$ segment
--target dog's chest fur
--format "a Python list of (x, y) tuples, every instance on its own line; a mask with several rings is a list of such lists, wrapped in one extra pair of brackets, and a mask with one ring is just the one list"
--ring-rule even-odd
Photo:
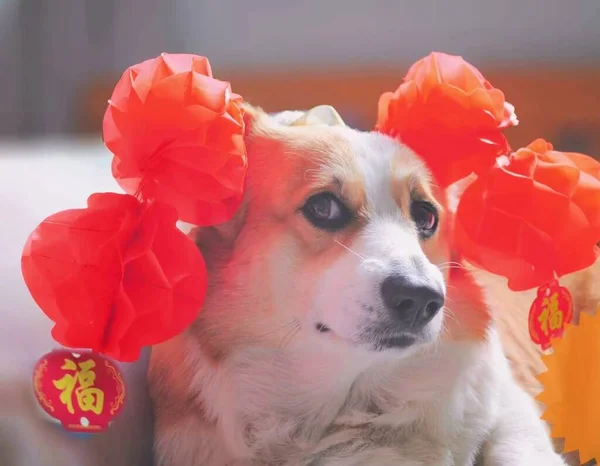
[[(359, 464), (381, 457), (382, 466), (388, 454), (393, 465), (395, 447), (411, 451), (411, 458), (421, 458), (425, 464), (471, 466), (495, 418), (495, 391), (501, 390), (502, 378), (510, 377), (496, 335), (484, 343), (443, 343), (435, 350), (400, 361), (383, 361), (374, 367), (363, 369), (359, 358), (349, 367), (341, 361), (287, 351), (285, 357), (259, 352), (241, 354), (216, 371), (195, 358), (196, 377), (191, 381), (185, 396), (203, 405), (203, 419), (198, 419), (201, 430), (196, 434), (189, 432), (186, 423), (179, 421), (182, 428), (179, 448), (193, 448), (194, 464), (269, 465), (305, 465), (336, 464), (336, 459), (345, 464)], [(162, 404), (179, 403), (166, 397), (180, 396), (166, 389), (170, 377), (179, 377), (163, 367), (152, 371), (163, 380), (154, 377), (155, 400)], [(215, 440), (206, 442), (207, 434)], [(192, 445), (204, 444), (201, 450)]]

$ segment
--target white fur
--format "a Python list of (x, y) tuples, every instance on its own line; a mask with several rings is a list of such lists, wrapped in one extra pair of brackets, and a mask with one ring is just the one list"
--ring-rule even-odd
[[(379, 288), (382, 278), (398, 267), (408, 273), (417, 261), (421, 267), (419, 279), (445, 287), (440, 267), (427, 258), (408, 221), (401, 216), (390, 192), (388, 180), (392, 154), (405, 149), (386, 137), (343, 128), (331, 128), (348, 141), (359, 164), (373, 214), (364, 230), (347, 246), (348, 250), (317, 277), (276, 277), (294, 281), (315, 290), (311, 295), (276, 304), (276, 311), (306, 306), (309, 311), (296, 315), (299, 327), (278, 348), (238, 347), (216, 364), (192, 330), (153, 350), (150, 378), (156, 406), (156, 459), (160, 466), (340, 465), (473, 466), (479, 454), (485, 466), (563, 466), (563, 460), (554, 453), (545, 427), (531, 399), (515, 384), (494, 328), (489, 328), (488, 337), (477, 341), (444, 341), (439, 338), (443, 319), (442, 312), (428, 326), (419, 345), (407, 350), (374, 351), (356, 339), (361, 327), (375, 317), (368, 310), (382, 308)], [(324, 335), (315, 331), (314, 324), (323, 321), (333, 331)], [(298, 117), (298, 113), (279, 116), (278, 123), (286, 124)], [(243, 303), (239, 305), (240, 319), (244, 318)], [(275, 255), (264, 261), (284, 260)]]
[[(421, 247), (412, 225), (404, 218), (391, 194), (390, 183), (390, 173), (392, 169), (392, 157), (398, 155), (398, 143), (375, 133), (360, 133), (344, 126), (338, 129), (352, 144), (356, 161), (363, 176), (363, 183), (367, 196), (367, 201), (372, 207), (370, 221), (355, 241), (346, 245), (350, 253), (344, 255), (324, 273), (317, 289), (316, 299), (309, 304), (310, 310), (308, 317), (310, 323), (322, 322), (332, 329), (337, 336), (353, 341), (359, 331), (379, 316), (371, 310), (383, 308), (379, 291), (382, 280), (393, 272), (417, 278), (424, 285), (430, 284), (445, 291), (444, 278), (439, 268), (428, 260)], [(435, 338), (441, 329), (443, 314), (439, 313), (427, 327), (428, 339)], [(419, 274), (414, 268), (419, 268)]]

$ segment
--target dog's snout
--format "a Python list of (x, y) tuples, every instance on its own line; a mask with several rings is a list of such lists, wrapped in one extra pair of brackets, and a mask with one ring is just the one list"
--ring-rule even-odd
[(383, 282), (381, 286), (381, 293), (383, 301), (394, 319), (407, 326), (407, 329), (418, 330), (424, 327), (437, 314), (444, 304), (444, 294), (438, 289), (431, 285), (413, 283), (401, 275), (390, 275)]

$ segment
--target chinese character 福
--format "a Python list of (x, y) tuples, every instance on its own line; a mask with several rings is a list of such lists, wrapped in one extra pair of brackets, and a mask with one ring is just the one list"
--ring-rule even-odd
[(64, 375), (61, 379), (53, 381), (54, 386), (61, 391), (59, 398), (62, 403), (66, 405), (69, 413), (74, 414), (73, 399), (74, 392), (79, 408), (83, 411), (91, 411), (98, 415), (102, 412), (104, 401), (104, 392), (100, 389), (94, 386), (96, 375), (93, 370), (95, 363), (92, 359), (76, 364), (74, 360), (66, 359), (61, 369), (72, 372)]
[(550, 330), (554, 330), (562, 328), (563, 324), (563, 311), (559, 308), (558, 293), (554, 292), (550, 297), (544, 297), (542, 305), (542, 311), (538, 319), (541, 325), (541, 329), (547, 337)]

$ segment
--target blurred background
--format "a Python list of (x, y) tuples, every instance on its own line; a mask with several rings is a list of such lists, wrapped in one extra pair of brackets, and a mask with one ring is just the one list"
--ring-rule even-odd
[(130, 65), (165, 52), (186, 52), (208, 56), (217, 78), (231, 81), (235, 91), (269, 111), (328, 103), (334, 105), (350, 125), (368, 129), (374, 124), (377, 98), (382, 91), (395, 89), (410, 64), (433, 50), (459, 54), (480, 68), (493, 84), (505, 91), (508, 100), (515, 105), (522, 125), (508, 133), (514, 147), (543, 135), (562, 149), (600, 154), (600, 0), (505, 0), (501, 1), (447, 0), (307, 0), (300, 2), (268, 0), (0, 0), (0, 136), (11, 137), (98, 135), (107, 98), (120, 74)]

